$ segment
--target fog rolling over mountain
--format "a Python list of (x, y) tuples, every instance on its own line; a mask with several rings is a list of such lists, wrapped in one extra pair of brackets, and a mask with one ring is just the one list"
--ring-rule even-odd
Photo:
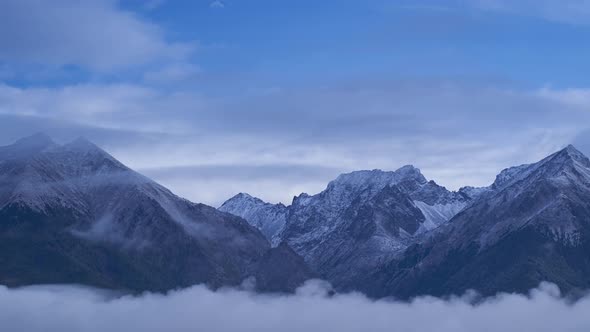
[[(330, 183), (325, 191), (313, 196), (303, 194), (294, 198), (292, 205), (286, 207), (285, 225), (279, 233), (279, 238), (289, 243), (323, 277), (332, 282), (339, 290), (360, 290), (374, 297), (392, 296), (407, 298), (425, 294), (432, 295), (462, 294), (470, 288), (489, 296), (501, 291), (525, 293), (543, 281), (555, 282), (565, 293), (574, 293), (590, 286), (590, 160), (571, 145), (537, 163), (509, 168), (501, 172), (491, 186), (484, 188), (465, 187), (456, 192), (451, 192), (424, 178), (415, 167), (406, 166), (394, 172), (362, 171), (342, 175)], [(230, 199), (219, 209), (244, 217), (257, 227), (279, 224), (270, 213), (265, 221), (264, 211), (275, 211), (266, 204), (243, 194)]]
[[(0, 284), (11, 286), (54, 283), (72, 283), (138, 291), (151, 290), (160, 291), (202, 283), (214, 287), (239, 284), (251, 276), (259, 280), (258, 290), (291, 291), (311, 276), (302, 260), (287, 247), (272, 248), (262, 234), (242, 219), (219, 211), (206, 205), (192, 203), (175, 195), (165, 188), (130, 169), (90, 142), (82, 138), (64, 145), (55, 144), (47, 135), (38, 134), (20, 140), (12, 145), (0, 147)], [(271, 264), (281, 261), (281, 268), (278, 272)]]

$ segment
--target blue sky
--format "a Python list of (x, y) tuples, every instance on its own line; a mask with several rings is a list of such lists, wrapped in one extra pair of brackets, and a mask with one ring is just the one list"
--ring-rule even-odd
[(574, 0), (368, 1), (273, 1), (239, 0), (215, 1), (127, 0), (53, 1), (9, 0), (0, 2), (0, 145), (36, 131), (45, 131), (61, 142), (83, 135), (99, 144), (124, 162), (163, 183), (182, 196), (214, 205), (242, 190), (271, 201), (289, 203), (292, 196), (302, 192), (316, 193), (341, 172), (370, 168), (393, 169), (411, 163), (422, 169), (425, 175), (454, 190), (463, 185), (488, 185), (502, 168), (535, 160), (571, 142), (590, 153), (590, 42), (590, 1)]

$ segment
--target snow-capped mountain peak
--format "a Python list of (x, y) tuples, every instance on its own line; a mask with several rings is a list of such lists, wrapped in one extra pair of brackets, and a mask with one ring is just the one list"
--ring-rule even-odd
[(247, 193), (242, 192), (237, 194), (226, 202), (223, 204), (230, 202), (239, 202), (237, 201), (246, 202), (251, 202), (255, 204), (264, 204), (265, 202), (258, 198), (251, 195)]
[(579, 176), (586, 177), (590, 177), (590, 161), (585, 155), (570, 144), (564, 148), (552, 154), (536, 163), (523, 165), (507, 168), (500, 172), (491, 187), (495, 191), (501, 190), (527, 178), (532, 175), (546, 179), (567, 178), (574, 180)]
[(507, 186), (524, 173), (531, 165), (529, 164), (522, 164), (524, 165), (515, 166), (507, 168), (503, 170), (497, 175), (495, 180), (491, 187), (494, 190), (499, 190)]
[(418, 245), (392, 261), (398, 261), (363, 281), (382, 278), (385, 282), (375, 289), (392, 286), (390, 293), (415, 294), (416, 291), (442, 294), (452, 292), (461, 293), (468, 289), (475, 289), (483, 294), (493, 294), (499, 290), (525, 292), (541, 281), (555, 282), (565, 292), (589, 288), (590, 282), (586, 277), (590, 268), (588, 249), (590, 229), (590, 160), (574, 147), (570, 145), (537, 162), (505, 169), (497, 177), (493, 185), (486, 189), (462, 189), (466, 195), (482, 192), (466, 209), (454, 216), (450, 222)]
[(14, 143), (10, 145), (0, 147), (0, 160), (19, 158), (21, 158), (34, 155), (40, 152), (45, 151), (52, 148), (58, 146), (50, 137), (43, 133), (38, 133), (33, 135), (19, 139)]
[(267, 238), (273, 246), (279, 245), (281, 239), (279, 235), (284, 228), (288, 211), (286, 206), (282, 204), (275, 204), (267, 203), (258, 198), (252, 196), (246, 193), (239, 193), (225, 202), (218, 210), (240, 216), (249, 222), (253, 226), (259, 229)]
[[(269, 243), (261, 233), (242, 219), (208, 206), (182, 199), (155, 182), (128, 168), (90, 141), (80, 138), (64, 145), (53, 144), (47, 137), (37, 135), (0, 149), (2, 156), (10, 154), (8, 158), (0, 158), (0, 241), (4, 246), (1, 255), (0, 282), (16, 286), (33, 282), (56, 283), (78, 282), (95, 286), (158, 291), (204, 283), (216, 287), (223, 285), (237, 285), (250, 275), (263, 282), (256, 288), (280, 290), (298, 286), (309, 273), (299, 257), (283, 250), (271, 250)], [(276, 261), (281, 263), (279, 272), (271, 269)], [(41, 257), (44, 264), (37, 264)]]
[(233, 197), (221, 206), (219, 210), (240, 216), (259, 229), (275, 244), (285, 241), (313, 267), (343, 277), (349, 263), (357, 267), (370, 268), (378, 260), (400, 251), (417, 239), (424, 233), (445, 223), (466, 206), (471, 198), (464, 194), (450, 191), (432, 181), (428, 181), (417, 168), (411, 165), (406, 165), (395, 171), (385, 171), (377, 169), (356, 171), (340, 175), (328, 184), (325, 190), (315, 195), (302, 194), (294, 198), (292, 204), (286, 207), (281, 204), (273, 205), (243, 193)]
[(423, 184), (427, 182), (427, 179), (424, 177), (419, 168), (417, 168), (412, 165), (405, 165), (395, 171), (399, 176), (400, 178), (408, 180), (411, 179)]
[(360, 199), (365, 201), (373, 197), (385, 188), (389, 186), (399, 185), (405, 187), (414, 189), (429, 183), (421, 173), (419, 169), (407, 164), (395, 171), (383, 171), (379, 169), (355, 171), (350, 173), (341, 174), (334, 180), (329, 183), (326, 189), (317, 195), (300, 197), (293, 201), (293, 205), (320, 205), (328, 220), (332, 220), (342, 213), (344, 209), (350, 205), (356, 199)]
[(82, 136), (81, 136), (71, 141), (63, 146), (73, 150), (89, 151), (98, 150), (96, 149), (101, 150), (98, 146), (93, 143), (86, 138)]
[(414, 181), (418, 183), (423, 184), (427, 182), (426, 178), (421, 173), (419, 169), (411, 165), (406, 165), (395, 171), (383, 171), (379, 169), (355, 171), (350, 173), (341, 174), (334, 180), (329, 183), (327, 190), (331, 188), (344, 186), (345, 187), (352, 190), (362, 190), (368, 187), (384, 188), (385, 186), (398, 183), (402, 181)]
[(85, 138), (81, 137), (73, 141), (63, 145), (53, 151), (52, 160), (61, 160), (65, 163), (74, 163), (77, 167), (71, 170), (77, 175), (98, 175), (111, 173), (130, 172), (131, 170), (105, 151)]
[(561, 152), (566, 152), (567, 154), (576, 158), (588, 159), (586, 156), (573, 145), (572, 144), (568, 144)]
[(267, 205), (273, 205), (285, 207), (286, 206), (281, 203), (273, 204), (265, 202), (261, 199), (253, 196), (247, 193), (242, 192), (237, 194), (222, 204), (222, 206), (227, 206), (230, 204), (244, 204)]
[[(132, 171), (100, 148), (89, 141), (81, 138), (63, 145), (56, 144), (46, 134), (37, 134), (17, 141), (11, 145), (0, 148), (0, 208), (14, 204), (31, 208), (35, 211), (44, 212), (68, 209), (80, 215), (88, 214), (91, 209), (88, 201), (82, 198), (81, 193), (91, 190), (95, 193), (101, 188), (150, 183), (148, 179)], [(99, 203), (100, 199), (94, 198)]]
[(568, 145), (568, 146), (549, 157), (555, 162), (573, 162), (579, 166), (586, 167), (590, 167), (590, 159), (572, 145)]
[(99, 158), (105, 158), (110, 160), (114, 160), (116, 159), (98, 146), (82, 136), (72, 141), (61, 146), (61, 151), (78, 154), (85, 155), (93, 156)]
[(45, 146), (45, 147), (56, 143), (51, 139), (51, 137), (44, 133), (37, 133), (30, 136), (18, 139), (13, 145), (22, 148), (30, 147), (31, 146)]

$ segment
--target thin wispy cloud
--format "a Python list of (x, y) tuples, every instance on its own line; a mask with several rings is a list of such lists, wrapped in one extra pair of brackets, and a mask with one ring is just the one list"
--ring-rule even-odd
[(504, 0), (479, 0), (468, 3), (482, 9), (493, 11), (516, 14), (525, 16), (536, 17), (552, 21), (571, 24), (585, 25), (590, 24), (590, 1), (584, 0), (522, 0), (518, 1)]
[(220, 9), (225, 8), (225, 4), (224, 2), (219, 0), (212, 1), (209, 5), (210, 8), (215, 8)]
[(179, 83), (185, 82), (189, 80), (195, 79), (201, 72), (201, 68), (197, 65), (189, 63), (174, 63), (153, 71), (149, 71), (144, 73), (144, 79), (149, 83)]

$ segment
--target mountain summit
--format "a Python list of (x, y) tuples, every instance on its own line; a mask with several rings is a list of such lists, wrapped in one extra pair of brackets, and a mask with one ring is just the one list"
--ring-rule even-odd
[(543, 281), (555, 282), (566, 294), (590, 288), (590, 199), (590, 163), (587, 157), (570, 145), (536, 163), (510, 168), (501, 172), (492, 186), (483, 194), (426, 241), (417, 244), (368, 277), (373, 281), (366, 291), (373, 295), (389, 294), (404, 297), (426, 294), (436, 295), (459, 294), (472, 288), (488, 296), (499, 291), (525, 293)]
[(56, 146), (55, 142), (51, 138), (45, 134), (41, 133), (39, 133), (17, 140), (14, 144), (0, 147), (0, 160), (7, 159), (22, 157), (26, 157), (27, 155), (31, 155), (50, 148)]
[(290, 206), (268, 204), (247, 194), (236, 195), (221, 206), (220, 210), (241, 216), (269, 237), (268, 229), (273, 229), (270, 239), (275, 243), (286, 242), (305, 258), (306, 262), (323, 277), (338, 285), (346, 285), (353, 288), (354, 280), (376, 266), (387, 257), (392, 257), (420, 238), (425, 233), (444, 224), (471, 201), (470, 196), (456, 192), (451, 192), (424, 177), (418, 168), (407, 164), (396, 171), (366, 170), (342, 174), (328, 184), (326, 189), (317, 195), (302, 194), (294, 198)]
[[(0, 284), (11, 286), (44, 283), (77, 283), (103, 287), (138, 291), (151, 290), (164, 290), (204, 283), (214, 287), (238, 284), (252, 275), (265, 282), (258, 285), (261, 290), (291, 290), (311, 275), (300, 259), (287, 250), (272, 249), (262, 234), (242, 219), (201, 204), (192, 203), (175, 195), (167, 189), (130, 169), (88, 140), (81, 138), (63, 145), (54, 144), (46, 135), (37, 134), (0, 149)], [(280, 272), (270, 270), (266, 257), (284, 261)]]
[(239, 193), (225, 202), (218, 210), (228, 212), (240, 212), (239, 216), (245, 219), (253, 226), (259, 229), (271, 243), (274, 246), (276, 246), (281, 242), (280, 233), (284, 228), (288, 211), (287, 207), (282, 204), (271, 204), (263, 201), (246, 193)]
[[(590, 160), (574, 147), (570, 145), (536, 163), (508, 168), (500, 172), (491, 186), (483, 188), (464, 187), (457, 192), (451, 192), (424, 177), (414, 166), (405, 166), (393, 172), (377, 170), (361, 171), (340, 175), (320, 193), (312, 196), (305, 194), (295, 197), (291, 206), (280, 207), (282, 229), (277, 236), (280, 241), (286, 241), (322, 276), (342, 290), (361, 290), (374, 297), (391, 296), (406, 298), (424, 294), (437, 295), (460, 294), (468, 289), (474, 289), (488, 296), (500, 291), (525, 293), (542, 281), (555, 282), (565, 293), (590, 288), (590, 223)], [(256, 199), (236, 196), (220, 209), (243, 217), (259, 229), (278, 220), (269, 214), (265, 218), (266, 209), (280, 209)], [(250, 217), (255, 210), (255, 220)]]

